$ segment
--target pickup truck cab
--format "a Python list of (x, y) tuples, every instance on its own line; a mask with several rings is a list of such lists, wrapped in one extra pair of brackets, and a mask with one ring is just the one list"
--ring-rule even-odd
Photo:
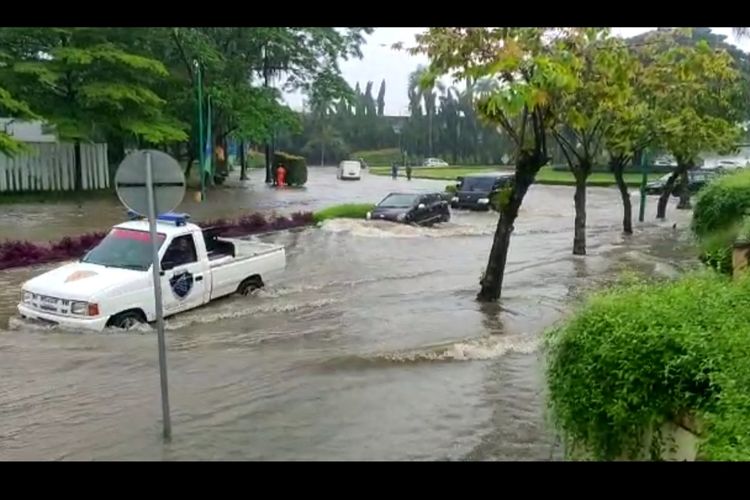
[[(17, 308), (22, 317), (72, 328), (100, 331), (108, 326), (128, 328), (138, 323), (156, 321), (151, 264), (151, 247), (148, 221), (133, 220), (115, 226), (101, 242), (77, 262), (67, 264), (27, 281), (22, 287), (22, 301)], [(165, 317), (198, 307), (218, 298), (235, 292), (245, 294), (264, 285), (264, 280), (286, 267), (285, 248), (250, 239), (222, 238), (187, 221), (187, 216), (179, 214), (166, 214), (157, 220), (163, 309)]]

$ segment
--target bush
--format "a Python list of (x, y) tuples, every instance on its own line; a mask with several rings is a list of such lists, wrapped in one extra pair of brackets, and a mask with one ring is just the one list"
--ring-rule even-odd
[(445, 187), (445, 192), (448, 193), (456, 193), (458, 189), (456, 184), (450, 184)]
[(389, 165), (394, 162), (402, 163), (402, 155), (398, 148), (387, 148), (389, 149), (356, 151), (350, 154), (350, 158), (354, 160), (358, 160), (362, 159), (366, 162), (368, 166)]
[(700, 261), (721, 273), (732, 274), (732, 251), (733, 245), (739, 234), (746, 214), (750, 208), (750, 171), (743, 170), (723, 176), (710, 183), (700, 191), (697, 197), (693, 214), (692, 228), (699, 241), (700, 251)]
[(362, 219), (366, 218), (366, 214), (374, 208), (374, 204), (342, 204), (328, 207), (314, 213), (313, 216), (315, 223), (319, 223), (329, 219), (338, 218), (343, 218)]
[[(750, 460), (750, 279), (744, 277), (734, 282), (713, 272), (706, 271), (671, 282), (652, 283), (637, 281), (616, 286), (589, 299), (582, 309), (565, 325), (546, 333), (548, 400), (552, 422), (563, 437), (570, 452), (570, 445), (585, 447), (596, 459), (638, 458), (646, 435), (666, 421), (677, 421), (689, 415), (706, 425), (699, 451), (699, 459), (720, 460)], [(652, 458), (658, 458), (657, 448), (651, 447)], [(657, 432), (655, 444), (664, 444)]]
[(246, 157), (246, 166), (249, 168), (265, 168), (265, 154), (254, 150), (250, 150)]
[(280, 164), (283, 164), (287, 170), (286, 180), (288, 185), (293, 186), (303, 186), (307, 181), (307, 168), (306, 161), (304, 157), (297, 156), (282, 152), (275, 152), (273, 160), (273, 175), (276, 176), (276, 170)]
[(729, 228), (733, 225), (739, 223), (748, 212), (750, 208), (750, 169), (743, 169), (738, 172), (722, 176), (710, 183), (699, 192), (696, 198), (693, 214), (692, 229), (699, 238), (714, 232)]
[[(64, 237), (56, 242), (50, 242), (48, 246), (25, 241), (10, 241), (0, 242), (0, 270), (9, 268), (33, 265), (79, 258), (96, 245), (106, 236), (106, 232), (96, 232), (73, 237)], [(289, 229), (313, 224), (313, 213), (307, 212), (294, 214), (289, 217), (278, 216), (267, 218), (257, 213), (245, 215), (233, 220), (219, 219), (196, 223), (202, 228), (210, 227), (217, 228), (220, 235), (229, 237), (250, 235), (268, 231)]]

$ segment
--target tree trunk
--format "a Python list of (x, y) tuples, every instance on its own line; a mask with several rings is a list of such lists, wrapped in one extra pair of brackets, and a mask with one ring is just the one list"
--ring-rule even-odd
[(516, 175), (509, 200), (506, 205), (501, 208), (498, 222), (487, 266), (480, 282), (481, 289), (477, 296), (477, 300), (483, 302), (492, 302), (500, 299), (511, 235), (514, 229), (514, 222), (529, 186), (533, 183), (534, 177), (546, 160), (527, 153), (522, 153), (517, 162)]
[(246, 167), (247, 169), (246, 158), (246, 147), (244, 139), (240, 141), (240, 180), (247, 180)]
[(271, 154), (271, 150), (269, 142), (265, 142), (265, 166), (266, 174), (265, 183), (271, 183), (272, 181)]
[(81, 153), (81, 144), (80, 140), (76, 139), (74, 143), (74, 177), (75, 175), (74, 184), (74, 188), (77, 193), (83, 190), (82, 166)]
[(688, 169), (686, 168), (681, 175), (679, 188), (680, 192), (678, 204), (676, 208), (681, 210), (690, 209), (692, 208), (690, 198), (689, 184)]
[(575, 210), (573, 253), (575, 255), (586, 255), (586, 180), (588, 176), (585, 172), (574, 172), (576, 182), (574, 198)]
[(665, 184), (664, 189), (659, 198), (657, 206), (657, 219), (665, 219), (668, 202), (674, 188), (675, 182), (677, 178), (682, 172), (682, 167), (678, 166), (672, 173)]
[(433, 156), (433, 148), (432, 127), (433, 120), (432, 117), (432, 113), (431, 111), (428, 115), (428, 156), (431, 157)]
[(621, 196), (623, 207), (623, 232), (627, 234), (633, 234), (632, 223), (632, 207), (631, 200), (627, 185), (624, 180), (624, 163), (619, 161), (613, 161), (612, 166), (617, 186)]
[(325, 164), (325, 146), (324, 142), (321, 142), (321, 156), (320, 165), (322, 168)]

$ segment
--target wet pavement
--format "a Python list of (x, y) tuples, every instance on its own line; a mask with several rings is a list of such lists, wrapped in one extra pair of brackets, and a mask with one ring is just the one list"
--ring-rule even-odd
[[(648, 219), (631, 238), (620, 234), (620, 200), (615, 189), (589, 189), (589, 257), (571, 256), (573, 217), (572, 188), (535, 185), (529, 192), (512, 241), (503, 299), (494, 306), (474, 301), (497, 219), (494, 214), (455, 212), (450, 223), (428, 228), (356, 220), (332, 220), (320, 227), (268, 235), (263, 239), (286, 245), (289, 264), (283, 276), (253, 296), (228, 298), (167, 320), (168, 361), (174, 440), (165, 446), (161, 441), (158, 364), (155, 335), (150, 327), (128, 332), (81, 333), (34, 327), (14, 317), (21, 282), (53, 266), (0, 271), (0, 411), (0, 459), (358, 460), (547, 460), (561, 457), (544, 419), (540, 340), (543, 330), (564, 316), (584, 290), (605, 284), (627, 269), (669, 277), (696, 263), (685, 228), (690, 214), (670, 209), (668, 223), (654, 223), (655, 199), (649, 199)], [(366, 176), (359, 182), (337, 182), (333, 169), (312, 169), (306, 190), (273, 190), (261, 185), (258, 171), (245, 189), (227, 188), (209, 204), (185, 206), (198, 219), (249, 210), (292, 212), (343, 202), (371, 202), (396, 189), (441, 190), (446, 182)], [(114, 200), (76, 206), (31, 206), (29, 220), (18, 215), (25, 207), (0, 214), (0, 234), (41, 240), (105, 227), (123, 218)]]

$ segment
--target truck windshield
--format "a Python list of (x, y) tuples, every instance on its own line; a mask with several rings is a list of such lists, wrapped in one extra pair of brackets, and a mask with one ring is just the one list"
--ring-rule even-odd
[(471, 191), (488, 192), (492, 191), (497, 179), (496, 177), (468, 177), (468, 176), (463, 179), (461, 186), (461, 191)]
[[(83, 258), (82, 262), (106, 266), (145, 271), (151, 266), (151, 246), (148, 232), (126, 229), (113, 229), (102, 241)], [(157, 232), (159, 248), (164, 243), (165, 235)]]

